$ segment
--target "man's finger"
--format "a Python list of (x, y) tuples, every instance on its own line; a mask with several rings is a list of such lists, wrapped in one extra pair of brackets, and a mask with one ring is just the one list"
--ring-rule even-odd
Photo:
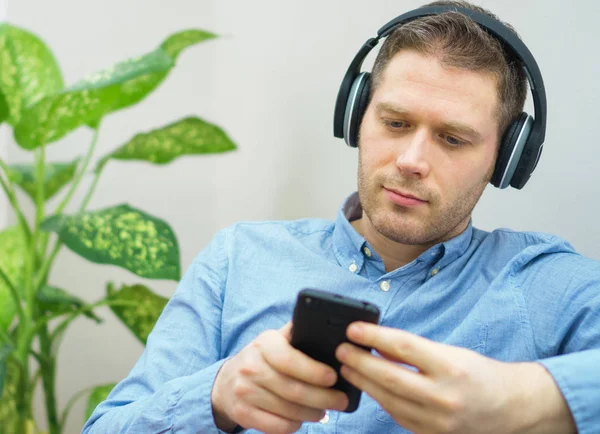
[(256, 429), (262, 432), (291, 432), (300, 429), (302, 422), (289, 420), (258, 408), (252, 408), (248, 406), (242, 406), (240, 405), (237, 411), (237, 416), (236, 420), (239, 425)]
[(334, 369), (323, 363), (315, 360), (282, 340), (278, 333), (272, 334), (270, 332), (264, 334), (254, 342), (258, 346), (263, 358), (272, 368), (281, 373), (300, 380), (307, 383), (325, 387), (329, 387), (336, 383), (337, 375)]
[(263, 387), (259, 387), (252, 395), (246, 399), (256, 407), (287, 420), (303, 422), (308, 421), (316, 422), (323, 418), (323, 410), (303, 405), (283, 399), (271, 391)]
[(345, 365), (341, 369), (341, 375), (348, 381), (366, 393), (379, 403), (384, 410), (399, 424), (403, 427), (412, 431), (416, 431), (419, 427), (426, 426), (427, 421), (431, 416), (430, 412), (422, 405), (395, 395), (388, 390), (381, 387), (359, 372)]
[(431, 373), (442, 372), (446, 368), (448, 356), (446, 352), (446, 346), (402, 330), (363, 322), (354, 322), (347, 328), (347, 335), (350, 340), (358, 344), (372, 347), (397, 361), (414, 366), (425, 373)]
[(429, 404), (433, 395), (435, 395), (435, 383), (430, 378), (381, 357), (375, 356), (366, 351), (351, 344), (346, 343), (339, 346), (336, 352), (336, 357), (341, 361), (343, 365), (358, 373), (370, 383), (375, 384), (398, 398), (409, 400), (421, 404)]
[(299, 381), (289, 376), (280, 373), (274, 369), (258, 383), (265, 389), (280, 397), (280, 400), (297, 404), (307, 408), (344, 410), (348, 404), (348, 399), (345, 393), (337, 390), (318, 386)]

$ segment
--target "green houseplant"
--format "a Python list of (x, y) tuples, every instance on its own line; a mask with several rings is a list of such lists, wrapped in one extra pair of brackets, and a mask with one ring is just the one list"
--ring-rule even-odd
[[(125, 203), (98, 210), (88, 210), (87, 206), (105, 166), (113, 160), (140, 160), (162, 165), (184, 155), (218, 153), (235, 149), (235, 145), (222, 129), (197, 117), (188, 117), (147, 132), (136, 134), (126, 143), (91, 163), (102, 119), (111, 113), (138, 103), (156, 89), (175, 65), (178, 55), (186, 48), (217, 36), (199, 29), (186, 30), (169, 36), (155, 49), (139, 57), (126, 60), (66, 88), (57, 61), (45, 43), (32, 33), (4, 22), (0, 26), (0, 121), (11, 126), (17, 145), (32, 152), (32, 164), (11, 165), (0, 156), (0, 185), (19, 224), (0, 232), (0, 432), (33, 433), (38, 431), (33, 412), (32, 395), (39, 382), (43, 388), (48, 430), (52, 434), (62, 433), (70, 409), (75, 399), (88, 394), (87, 415), (107, 394), (114, 384), (103, 385), (80, 392), (59, 412), (56, 400), (56, 356), (65, 331), (75, 318), (84, 315), (94, 321), (100, 322), (93, 309), (106, 304), (143, 343), (167, 301), (142, 284), (134, 283), (117, 288), (111, 283), (107, 284), (106, 296), (93, 302), (86, 301), (66, 289), (54, 287), (49, 279), (51, 268), (62, 246), (95, 263), (117, 265), (143, 278), (180, 280), (179, 248), (173, 231), (166, 222)], [(45, 148), (80, 127), (89, 128), (93, 135), (85, 155), (66, 162), (48, 162), (45, 155)], [(76, 211), (69, 214), (63, 213), (86, 174), (93, 178), (81, 203), (71, 205)], [(25, 217), (20, 200), (33, 200), (34, 216)]]

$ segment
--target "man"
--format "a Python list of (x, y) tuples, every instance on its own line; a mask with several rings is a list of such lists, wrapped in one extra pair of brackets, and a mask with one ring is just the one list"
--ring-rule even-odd
[[(578, 256), (567, 243), (551, 235), (500, 230), (489, 233), (471, 227), (471, 213), (495, 170), (499, 144), (506, 128), (522, 111), (526, 95), (526, 79), (519, 63), (509, 58), (501, 44), (464, 15), (454, 12), (418, 19), (397, 29), (386, 41), (375, 63), (369, 102), (360, 125), (358, 191), (346, 200), (335, 222), (311, 219), (291, 222), (241, 223), (219, 232), (189, 268), (149, 338), (146, 349), (129, 376), (119, 384), (88, 420), (83, 433), (248, 432), (415, 433), (591, 433), (600, 431), (600, 263)], [(358, 411), (345, 414), (347, 399), (343, 393), (329, 388), (336, 380), (335, 371), (290, 347), (290, 321), (297, 292), (309, 286), (377, 303), (382, 313), (380, 326), (356, 323), (347, 329), (350, 341), (376, 348), (375, 355), (348, 344), (340, 345), (335, 354), (343, 364), (341, 375), (364, 391)], [(484, 11), (462, 2), (455, 5)]]

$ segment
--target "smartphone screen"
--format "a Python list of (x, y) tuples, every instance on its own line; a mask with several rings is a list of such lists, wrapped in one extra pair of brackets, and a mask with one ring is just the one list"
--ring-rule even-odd
[[(355, 321), (363, 321), (378, 324), (380, 313), (378, 307), (368, 302), (316, 289), (303, 289), (298, 295), (293, 317), (291, 345), (313, 358), (330, 366), (338, 373), (338, 380), (333, 387), (346, 393), (349, 399), (349, 404), (345, 412), (352, 412), (356, 410), (360, 401), (361, 391), (345, 380), (340, 374), (341, 364), (335, 356), (335, 351), (340, 344), (349, 341), (346, 336), (346, 330), (349, 324)], [(369, 352), (371, 348), (360, 346)]]

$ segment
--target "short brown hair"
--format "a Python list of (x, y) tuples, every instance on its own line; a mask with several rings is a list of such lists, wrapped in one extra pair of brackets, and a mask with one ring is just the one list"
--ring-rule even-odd
[[(527, 93), (527, 78), (521, 61), (502, 48), (501, 43), (485, 31), (474, 21), (465, 15), (458, 12), (446, 12), (441, 14), (418, 18), (399, 27), (386, 38), (375, 61), (372, 74), (372, 92), (381, 81), (383, 73), (390, 60), (401, 50), (406, 49), (414, 50), (423, 54), (437, 57), (443, 65), (475, 71), (490, 72), (496, 77), (498, 84), (499, 105), (497, 114), (499, 121), (499, 134), (503, 133), (511, 122), (519, 116), (523, 109)], [(465, 1), (435, 1), (424, 6), (456, 6), (483, 13), (499, 21), (495, 15), (483, 8), (471, 4)], [(519, 36), (512, 26), (503, 22), (517, 37)]]

